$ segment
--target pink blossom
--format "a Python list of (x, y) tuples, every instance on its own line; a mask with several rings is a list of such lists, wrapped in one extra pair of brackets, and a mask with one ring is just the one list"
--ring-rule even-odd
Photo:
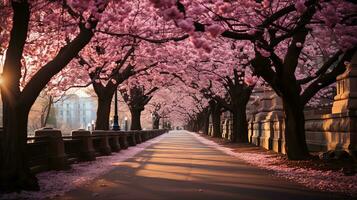
[(178, 26), (186, 32), (191, 33), (192, 33), (195, 29), (193, 22), (191, 19), (186, 19), (184, 20), (178, 20), (178, 23), (177, 21)]
[(268, 8), (269, 7), (271, 3), (270, 0), (263, 0), (262, 5), (264, 8)]
[(203, 43), (205, 42), (201, 39), (196, 37), (192, 37), (191, 40), (191, 41), (194, 45), (196, 48), (201, 48)]
[(168, 21), (168, 20), (175, 19), (175, 20), (182, 19), (184, 17), (182, 13), (174, 6), (171, 6), (173, 7), (167, 9), (163, 11), (163, 15), (164, 19)]
[(202, 48), (204, 49), (206, 53), (211, 53), (212, 49), (212, 47), (206, 42), (202, 44)]
[(245, 81), (246, 84), (250, 86), (251, 86), (255, 85), (258, 80), (259, 79), (255, 76), (246, 76), (244, 81)]
[(215, 38), (216, 37), (221, 34), (224, 30), (220, 25), (216, 24), (213, 24), (209, 26), (205, 29), (210, 33), (211, 36)]
[(255, 29), (249, 29), (247, 32), (247, 34), (252, 35), (253, 35), (257, 32), (256, 31)]
[(220, 12), (224, 14), (224, 13), (228, 13), (232, 11), (234, 10), (232, 9), (234, 9), (230, 3), (224, 3), (220, 6), (219, 7)]
[(306, 0), (299, 0), (295, 3), (295, 7), (297, 11), (297, 12), (301, 14), (302, 13), (306, 10), (305, 1)]

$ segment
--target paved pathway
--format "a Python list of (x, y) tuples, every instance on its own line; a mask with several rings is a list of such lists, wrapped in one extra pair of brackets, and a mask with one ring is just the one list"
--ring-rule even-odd
[(314, 192), (301, 186), (273, 176), (266, 171), (248, 165), (243, 162), (205, 145), (201, 143), (191, 135), (184, 131), (172, 131), (158, 143), (152, 145), (134, 157), (120, 164), (113, 170), (90, 183), (67, 193), (66, 195), (57, 199), (101, 199), (109, 200), (113, 199), (130, 200), (156, 199), (161, 200), (171, 199), (190, 200), (200, 199), (211, 200), (239, 199), (246, 200), (254, 199), (258, 200), (269, 199), (279, 200), (282, 199), (297, 200), (320, 199), (339, 199), (331, 194)]

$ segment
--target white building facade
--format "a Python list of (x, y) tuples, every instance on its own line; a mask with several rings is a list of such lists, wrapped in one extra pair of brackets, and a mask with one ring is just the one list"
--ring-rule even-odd
[(82, 128), (83, 129), (90, 129), (92, 125), (96, 119), (96, 113), (97, 103), (95, 98), (91, 97), (80, 97), (76, 94), (72, 94), (67, 96), (60, 101), (55, 103), (54, 105), (56, 112), (57, 128), (61, 129), (64, 133), (69, 132), (74, 129)]

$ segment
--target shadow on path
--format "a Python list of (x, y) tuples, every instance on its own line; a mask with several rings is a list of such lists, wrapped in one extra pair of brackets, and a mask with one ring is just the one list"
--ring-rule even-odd
[(196, 140), (193, 136), (184, 131), (172, 131), (168, 135), (159, 142), (149, 147), (134, 157), (124, 162), (115, 163), (116, 167), (115, 169), (89, 183), (67, 193), (65, 196), (57, 198), (62, 200), (79, 199), (104, 199), (109, 200), (113, 199), (134, 200), (155, 199), (159, 200), (170, 199), (190, 200), (199, 199), (210, 199), (214, 200), (237, 199), (251, 200), (274, 199), (304, 200), (313, 199), (340, 199), (343, 197), (330, 193), (323, 193), (310, 190), (300, 185), (272, 176), (269, 172), (246, 164), (238, 159), (225, 154), (215, 149), (210, 148)]

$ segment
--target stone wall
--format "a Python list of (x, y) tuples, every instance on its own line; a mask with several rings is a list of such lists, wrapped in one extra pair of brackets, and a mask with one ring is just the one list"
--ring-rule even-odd
[[(337, 94), (334, 98), (332, 107), (317, 109), (307, 109), (304, 111), (305, 115), (305, 120), (306, 140), (310, 151), (345, 150), (355, 155), (357, 151), (357, 52), (344, 73), (337, 77), (336, 89)], [(256, 96), (249, 102), (247, 110), (249, 139), (251, 143), (276, 152), (285, 153), (284, 124), (284, 119), (282, 103), (281, 99), (272, 90), (266, 89), (264, 90), (260, 89), (253, 92), (252, 96)], [(227, 138), (231, 131), (231, 118), (222, 116), (222, 136)]]

